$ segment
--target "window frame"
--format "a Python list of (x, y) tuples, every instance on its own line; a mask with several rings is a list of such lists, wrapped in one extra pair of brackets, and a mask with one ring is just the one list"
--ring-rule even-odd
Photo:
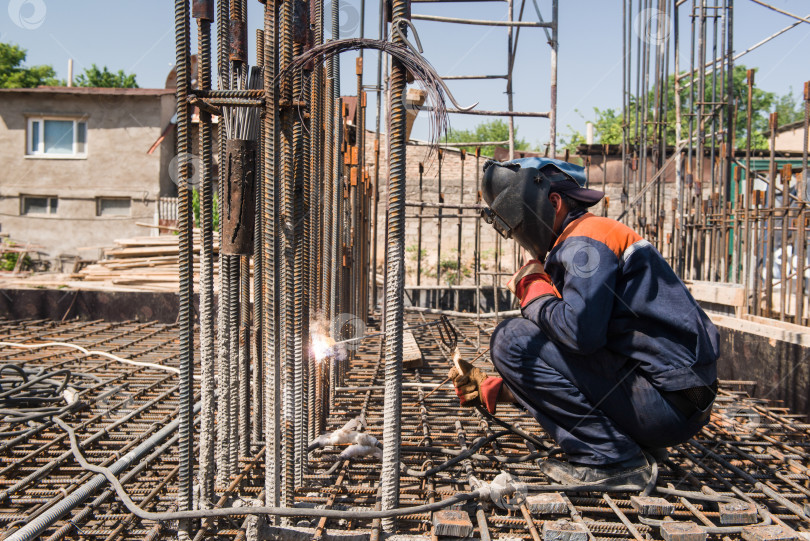
[[(89, 132), (87, 124), (88, 115), (76, 115), (64, 116), (49, 114), (29, 114), (26, 120), (26, 158), (43, 159), (86, 159), (88, 154), (88, 144)], [(45, 153), (45, 121), (73, 121), (72, 153), (67, 154)], [(80, 124), (84, 124), (84, 150), (79, 153), (78, 148), (80, 144), (79, 137)], [(38, 123), (38, 141), (34, 142), (34, 123)]]
[[(101, 218), (132, 218), (132, 197), (126, 196), (96, 196), (96, 217)], [(129, 212), (126, 214), (111, 214), (103, 215), (101, 207), (103, 200), (125, 200), (129, 202)]]
[[(21, 194), (19, 195), (20, 204), (20, 217), (29, 217), (48, 218), (58, 216), (58, 207), (59, 197), (55, 195), (22, 194)], [(26, 212), (26, 199), (43, 199), (47, 200), (47, 212), (41, 214), (37, 213)], [(51, 202), (56, 201), (55, 205)]]

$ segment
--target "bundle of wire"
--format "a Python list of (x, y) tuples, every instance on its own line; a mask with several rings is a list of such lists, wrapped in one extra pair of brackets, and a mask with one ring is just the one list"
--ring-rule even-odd
[[(225, 125), (227, 138), (241, 140), (257, 140), (259, 131), (259, 108), (247, 106), (227, 105), (222, 107), (222, 117)], [(263, 68), (255, 66), (251, 67), (241, 63), (231, 62), (229, 66), (229, 73), (220, 73), (220, 88), (225, 88), (224, 81), (229, 82), (231, 90), (263, 89)]]
[(321, 64), (327, 59), (348, 51), (363, 49), (376, 49), (388, 54), (402, 64), (412, 75), (421, 88), (426, 91), (427, 97), (426, 102), (432, 104), (430, 107), (420, 106), (419, 109), (430, 111), (430, 119), (429, 138), (432, 143), (438, 142), (449, 126), (448, 116), (445, 101), (445, 92), (443, 82), (433, 66), (421, 55), (409, 47), (382, 40), (363, 38), (346, 38), (348, 39), (330, 41), (310, 49), (295, 57), (289, 66), (277, 75), (275, 84), (311, 64)]
[[(6, 364), (0, 367), (0, 423), (5, 423), (10, 425), (39, 420), (73, 410), (80, 405), (77, 389), (70, 385), (72, 374), (70, 370), (62, 369), (51, 371), (27, 369), (15, 364)], [(81, 389), (82, 385), (75, 385)]]

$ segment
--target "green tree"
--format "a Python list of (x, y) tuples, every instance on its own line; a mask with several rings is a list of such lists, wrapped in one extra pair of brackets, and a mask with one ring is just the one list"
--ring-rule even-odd
[(782, 126), (793, 123), (803, 121), (804, 117), (804, 105), (794, 96), (792, 86), (788, 93), (779, 97), (776, 101), (775, 110), (778, 114), (778, 124)]
[[(201, 195), (199, 189), (195, 188), (192, 194), (192, 202), (194, 221), (195, 227), (201, 227), (200, 218), (200, 199)], [(219, 219), (218, 196), (215, 192), (212, 199), (212, 220), (214, 231), (219, 231)]]
[[(779, 107), (775, 94), (759, 89), (754, 85), (752, 95), (752, 148), (767, 148), (768, 115), (775, 105)], [(651, 91), (647, 97), (646, 112), (641, 110), (640, 101), (635, 96), (631, 96), (627, 124), (629, 142), (634, 145), (641, 133), (637, 126), (646, 121), (648, 130), (647, 141), (652, 144), (657, 135), (650, 130), (655, 121), (656, 96)], [(734, 67), (733, 80), (737, 114), (735, 125), (735, 143), (738, 148), (744, 148), (746, 144), (747, 94), (747, 67), (739, 65)], [(615, 109), (594, 109), (595, 142), (602, 144), (616, 144), (622, 142), (623, 115)], [(687, 138), (690, 131), (690, 118), (687, 113), (693, 110), (697, 113), (697, 106), (692, 106), (692, 97), (694, 93), (694, 101), (700, 100), (697, 90), (698, 78), (683, 77), (680, 83), (682, 87), (681, 98), (681, 138)], [(665, 136), (668, 145), (675, 145), (675, 132), (676, 116), (674, 76), (670, 76), (666, 89), (666, 126)], [(569, 134), (562, 144), (573, 152), (578, 145), (585, 142), (584, 136), (569, 125)], [(707, 77), (704, 98), (705, 102), (719, 101), (712, 98), (711, 78)], [(786, 110), (799, 108), (790, 94), (779, 101), (784, 101)], [(719, 76), (716, 82), (715, 96), (722, 96), (723, 90)], [(780, 124), (786, 124), (780, 113)], [(703, 129), (711, 130), (708, 126)]]
[[(620, 144), (622, 141), (622, 114), (613, 108), (601, 109), (595, 107), (593, 108), (595, 120), (590, 121), (594, 124), (594, 141), (600, 144)], [(570, 135), (561, 137), (561, 147), (575, 153), (578, 146), (586, 143), (585, 136), (569, 124), (567, 127)], [(575, 110), (583, 119), (584, 117), (579, 110)]]
[(90, 68), (86, 68), (83, 73), (77, 76), (75, 82), (76, 86), (85, 87), (131, 88), (138, 88), (135, 74), (131, 74), (127, 75), (122, 69), (116, 73), (109, 71), (105, 65), (101, 70), (94, 63)]
[(23, 66), (27, 56), (27, 51), (16, 45), (8, 43), (0, 43), (0, 88), (32, 88), (42, 85), (57, 86), (62, 83), (55, 78), (55, 71), (52, 66), (44, 65), (27, 67)]
[[(449, 128), (446, 139), (449, 142), (477, 142), (506, 141), (509, 137), (509, 132), (508, 123), (500, 118), (478, 124), (475, 128), (468, 130), (456, 130)], [(515, 150), (528, 150), (530, 146), (528, 142), (523, 139), (517, 137), (518, 130), (516, 126), (515, 131)], [(481, 151), (482, 155), (491, 156), (494, 154), (495, 146), (482, 146)], [(475, 146), (463, 147), (469, 152), (475, 152)]]

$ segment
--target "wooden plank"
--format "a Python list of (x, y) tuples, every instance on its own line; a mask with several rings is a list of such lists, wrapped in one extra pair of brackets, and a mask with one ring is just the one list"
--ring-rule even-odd
[(721, 284), (712, 282), (698, 281), (690, 281), (685, 283), (692, 295), (697, 301), (718, 304), (737, 308), (745, 305), (745, 293), (743, 287), (738, 284)]
[(403, 368), (409, 369), (422, 367), (423, 363), (423, 356), (421, 351), (412, 332), (408, 331), (403, 331)]

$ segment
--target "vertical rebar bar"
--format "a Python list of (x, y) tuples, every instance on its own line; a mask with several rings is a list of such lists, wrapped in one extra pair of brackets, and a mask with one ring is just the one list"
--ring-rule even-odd
[(800, 180), (798, 184), (798, 205), (799, 209), (797, 220), (797, 269), (795, 270), (797, 283), (796, 292), (796, 323), (804, 326), (804, 310), (806, 291), (805, 274), (806, 270), (808, 214), (807, 204), (808, 174), (808, 147), (810, 140), (810, 80), (804, 84), (804, 91), (803, 95), (805, 108), (804, 113), (802, 156), (802, 170)]
[[(200, 508), (208, 508), (214, 499), (215, 445), (215, 337), (213, 266), (214, 262), (213, 243), (213, 142), (212, 138), (213, 126), (210, 113), (200, 110), (200, 137), (201, 169), (199, 173), (200, 227), (200, 332), (201, 384), (201, 413), (199, 474), (200, 480)], [(204, 18), (198, 18), (198, 82), (200, 90), (209, 90), (211, 86), (211, 21)]]
[(265, 499), (268, 506), (281, 506), (281, 488), (284, 484), (281, 465), (281, 445), (283, 436), (281, 428), (282, 410), (281, 375), (281, 357), (278, 350), (281, 343), (277, 323), (279, 316), (277, 300), (278, 276), (276, 259), (278, 242), (276, 232), (278, 202), (276, 161), (277, 143), (278, 92), (275, 83), (277, 63), (277, 15), (278, 3), (267, 2), (264, 11), (264, 86), (265, 108), (263, 122), (264, 139), (263, 144), (262, 191), (262, 223), (264, 228), (262, 236), (262, 289), (263, 301), (262, 334), (262, 360), (265, 370), (265, 429), (264, 436), (266, 447), (265, 472)]
[[(177, 509), (188, 510), (192, 507), (193, 446), (192, 400), (193, 388), (193, 260), (192, 256), (193, 238), (191, 192), (189, 184), (190, 176), (190, 162), (186, 159), (178, 166), (178, 186), (179, 202), (178, 215), (179, 237), (179, 312), (178, 316), (180, 339), (180, 368), (179, 387), (180, 391), (179, 422), (179, 463)], [(186, 158), (190, 150), (190, 106), (188, 102), (190, 59), (190, 25), (188, 0), (175, 0), (176, 77), (177, 107), (177, 153)], [(178, 527), (179, 538), (188, 538), (191, 523), (182, 521)]]
[[(215, 486), (226, 486), (229, 473), (230, 439), (229, 413), (230, 409), (230, 373), (229, 366), (230, 334), (228, 324), (228, 309), (231, 290), (228, 279), (230, 271), (226, 256), (220, 252), (218, 259), (218, 272), (219, 292), (216, 305), (217, 313), (217, 357), (216, 361), (217, 379), (217, 397), (216, 420), (217, 429), (216, 456), (217, 469)], [(230, 5), (229, 0), (218, 0), (217, 9), (217, 67), (219, 78), (219, 90), (230, 88), (230, 80), (228, 76), (228, 50)], [(218, 129), (219, 155), (219, 164), (225, 163), (225, 150), (227, 135), (223, 122)], [(224, 201), (223, 192), (225, 184), (225, 167), (219, 167), (218, 198), (221, 208)], [(218, 229), (222, 232), (224, 213), (220, 210)]]
[[(238, 404), (239, 408), (238, 415), (238, 455), (246, 458), (250, 452), (250, 377), (250, 328), (251, 322), (250, 299), (250, 256), (244, 255), (239, 257), (240, 271), (239, 333), (239, 343), (238, 370), (239, 378), (238, 389), (239, 397)], [(235, 464), (238, 470), (238, 456)]]
[[(259, 138), (260, 144), (257, 145), (257, 175), (255, 211), (253, 265), (254, 269), (253, 302), (253, 339), (254, 347), (253, 372), (252, 439), (254, 443), (263, 439), (265, 414), (264, 379), (265, 371), (264, 361), (266, 357), (263, 350), (264, 314), (264, 273), (263, 269), (264, 259), (264, 214), (263, 210), (264, 200), (264, 143), (266, 135), (265, 123), (260, 120), (259, 129)], [(257, 66), (264, 68), (265, 64), (265, 53), (264, 30), (258, 28), (256, 33), (257, 55)]]
[[(385, 385), (384, 402), (383, 461), (381, 474), (382, 510), (392, 509), (398, 507), (399, 495), (401, 427), (403, 330), (404, 308), (403, 304), (405, 267), (404, 262), (405, 227), (406, 163), (406, 142), (405, 135), (406, 113), (403, 101), (406, 84), (406, 69), (398, 61), (392, 60), (390, 99), (388, 103), (390, 119), (389, 138), (390, 151), (387, 216), (388, 237), (387, 241), (385, 343)], [(392, 18), (394, 26), (407, 19), (409, 12), (409, 0), (393, 0)], [(383, 520), (383, 528), (387, 531), (392, 531), (396, 525), (393, 519)], [(402, 36), (395, 33), (393, 40), (395, 44), (404, 45)], [(400, 28), (404, 34), (406, 29)]]
[[(310, 241), (309, 259), (312, 266), (309, 275), (310, 308), (309, 313), (310, 322), (315, 321), (324, 308), (323, 296), (318, 294), (324, 286), (323, 273), (319, 273), (320, 267), (315, 263), (320, 260), (319, 253), (323, 242), (322, 227), (324, 219), (322, 193), (321, 188), (324, 180), (322, 155), (324, 151), (323, 142), (323, 66), (316, 65), (312, 74), (310, 106), (311, 115), (310, 132), (310, 193), (309, 212), (311, 219), (310, 234), (314, 236)], [(308, 410), (310, 419), (308, 439), (314, 439), (318, 434), (323, 420), (318, 395), (322, 396), (320, 380), (317, 376), (318, 364), (310, 352), (309, 357), (310, 377)], [(314, 21), (310, 21), (314, 29), (314, 45), (317, 46), (323, 43), (323, 2), (319, 0), (313, 0)]]
[(559, 17), (558, 0), (552, 0), (552, 32), (551, 55), (550, 84), (550, 108), (549, 112), (550, 134), (549, 150), (552, 158), (556, 158), (557, 109), (557, 71), (559, 43), (558, 39)]
[(773, 314), (773, 261), (769, 254), (775, 254), (775, 227), (776, 181), (777, 173), (775, 144), (778, 125), (778, 113), (774, 112), (769, 116), (770, 143), (768, 188), (767, 213), (767, 244), (764, 252), (763, 263), (766, 266), (765, 271), (765, 301), (766, 315), (771, 318)]
[(436, 266), (436, 271), (437, 285), (441, 285), (442, 265), (441, 255), (442, 243), (443, 207), (441, 206), (444, 202), (444, 198), (442, 182), (443, 156), (444, 150), (440, 148), (437, 151), (437, 165), (438, 169), (437, 188), (437, 201), (440, 205), (437, 210), (438, 219), (437, 220), (437, 243)]
[[(295, 429), (297, 417), (295, 394), (296, 376), (296, 341), (295, 332), (296, 322), (295, 267), (296, 232), (295, 185), (292, 104), (294, 97), (290, 81), (286, 79), (281, 82), (280, 101), (280, 174), (279, 185), (281, 189), (280, 225), (282, 256), (282, 273), (280, 301), (281, 314), (282, 358), (284, 365), (283, 390), (283, 457), (282, 496), (283, 505), (290, 507), (294, 504), (295, 458)], [(279, 8), (279, 67), (282, 72), (290, 64), (293, 54), (293, 34), (292, 30), (293, 2), (283, 2)]]

